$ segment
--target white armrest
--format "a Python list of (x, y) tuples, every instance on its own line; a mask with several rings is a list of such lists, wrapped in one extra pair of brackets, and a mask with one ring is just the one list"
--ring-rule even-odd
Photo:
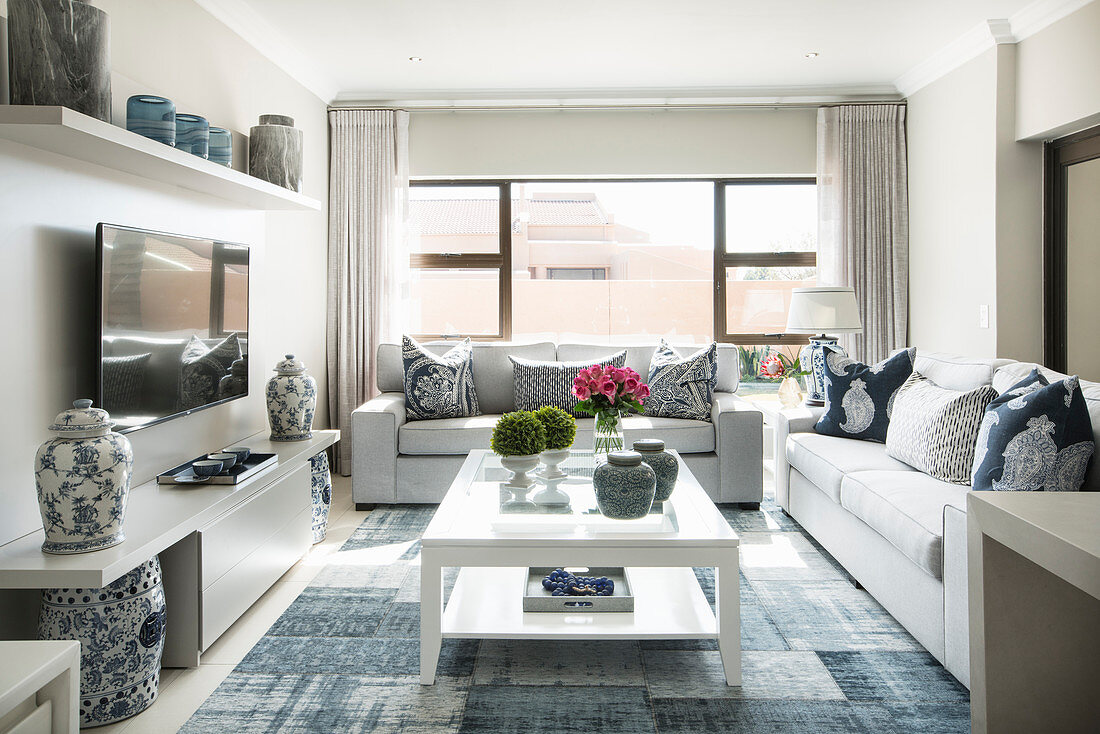
[(817, 421), (824, 412), (824, 407), (800, 407), (781, 410), (776, 417), (775, 426), (776, 437), (775, 448), (775, 479), (776, 501), (785, 510), (789, 510), (788, 496), (789, 492), (789, 477), (790, 467), (787, 459), (786, 448), (788, 436), (793, 433), (812, 432)]

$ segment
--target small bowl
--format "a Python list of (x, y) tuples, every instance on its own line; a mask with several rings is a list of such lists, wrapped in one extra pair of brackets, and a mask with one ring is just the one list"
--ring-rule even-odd
[(251, 449), (243, 446), (235, 446), (222, 449), (223, 453), (228, 453), (236, 455), (236, 464), (243, 464), (249, 457), (251, 453)]
[(220, 473), (223, 469), (223, 461), (209, 459), (192, 462), (191, 467), (196, 476), (201, 477), (210, 477)]
[(235, 465), (237, 461), (237, 455), (230, 453), (212, 453), (207, 456), (207, 459), (222, 462), (223, 466), (222, 471), (227, 471)]

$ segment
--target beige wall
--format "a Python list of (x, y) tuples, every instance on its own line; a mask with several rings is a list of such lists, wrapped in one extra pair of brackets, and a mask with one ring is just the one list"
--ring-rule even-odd
[(1069, 306), (1067, 324), (1067, 371), (1090, 381), (1100, 380), (1100, 342), (1098, 338), (1097, 315), (1100, 311), (1100, 291), (1095, 280), (1100, 269), (1100, 158), (1069, 166), (1067, 173), (1067, 296)]
[[(40, 522), (34, 488), (33, 457), (54, 415), (79, 397), (91, 396), (94, 387), (96, 338), (94, 229), (100, 221), (243, 242), (252, 246), (251, 394), (248, 398), (130, 434), (136, 458), (135, 479), (140, 483), (179, 462), (235, 442), (266, 427), (262, 388), (276, 359), (286, 351), (301, 354), (325, 393), (324, 349), (326, 220), (323, 212), (263, 213), (207, 196), (0, 140), (0, 244), (4, 253), (0, 273), (0, 307), (6, 318), (6, 357), (0, 366), (5, 418), (0, 429), (0, 465), (6, 479), (0, 487), (0, 544), (37, 528)], [(205, 114), (212, 122), (245, 133), (261, 113), (286, 113), (305, 131), (305, 194), (327, 201), (327, 125), (325, 105), (189, 0), (97, 0), (112, 18), (114, 108), (122, 110), (127, 96), (141, 91), (161, 94), (177, 101), (180, 110)], [(327, 411), (322, 402), (317, 423), (327, 426)]]
[(1049, 139), (1100, 124), (1100, 81), (1097, 76), (1100, 65), (1100, 1), (1091, 3), (1019, 43), (1019, 63), (1016, 135), (1018, 139)]
[[(908, 136), (910, 231), (910, 343), (919, 349), (945, 351), (978, 356), (996, 356), (996, 344), (995, 133), (997, 51), (993, 48), (912, 95), (908, 101)], [(990, 308), (990, 328), (979, 328), (979, 306), (985, 304)]]
[(410, 119), (410, 174), (415, 177), (595, 176), (764, 175), (803, 175), (815, 172), (815, 109), (669, 110), (621, 110), (597, 111), (566, 110), (525, 111), (412, 112)]

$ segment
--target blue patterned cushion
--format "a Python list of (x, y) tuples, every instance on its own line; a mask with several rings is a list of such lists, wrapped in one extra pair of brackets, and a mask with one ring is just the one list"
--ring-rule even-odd
[(854, 361), (834, 352), (827, 354), (824, 374), (825, 392), (825, 412), (814, 426), (817, 433), (885, 443), (895, 395), (912, 373), (916, 350), (912, 348), (902, 351), (877, 364), (870, 366)]
[(703, 420), (710, 420), (712, 396), (717, 377), (717, 344), (713, 343), (687, 357), (683, 357), (662, 338), (652, 357), (647, 381), (651, 394), (644, 402), (644, 413), (651, 416)]
[(406, 413), (408, 420), (419, 420), (476, 416), (480, 414), (473, 378), (472, 359), (473, 352), (469, 337), (440, 357), (427, 351), (412, 338), (404, 335), (402, 351)]
[(535, 410), (548, 405), (553, 405), (561, 408), (575, 417), (589, 417), (589, 414), (579, 413), (575, 409), (579, 400), (572, 392), (574, 380), (581, 370), (594, 365), (624, 367), (626, 359), (626, 350), (602, 358), (580, 362), (548, 362), (528, 360), (510, 356), (513, 367), (515, 409), (519, 411)]
[(1036, 369), (995, 399), (986, 410), (977, 441), (971, 480), (973, 490), (1030, 491), (1078, 491), (1082, 485), (1095, 449), (1090, 418), (1078, 378), (1074, 376), (1051, 383)]

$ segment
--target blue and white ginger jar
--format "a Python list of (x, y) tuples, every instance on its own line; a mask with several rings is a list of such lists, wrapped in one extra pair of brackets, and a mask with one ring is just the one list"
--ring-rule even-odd
[(652, 467), (656, 476), (656, 489), (654, 503), (667, 501), (675, 488), (678, 476), (679, 464), (675, 456), (666, 451), (664, 441), (657, 439), (640, 439), (633, 442), (633, 449), (641, 454), (642, 462)]
[(634, 451), (614, 451), (608, 454), (608, 461), (595, 469), (593, 479), (597, 505), (604, 516), (615, 519), (638, 519), (646, 516), (653, 505), (656, 487), (656, 475), (650, 466), (642, 462), (642, 455)]
[(106, 410), (91, 408), (92, 400), (82, 399), (74, 402), (74, 408), (58, 414), (49, 429), (56, 437), (40, 446), (35, 459), (35, 474), (38, 498), (45, 536), (42, 551), (54, 554), (73, 554), (100, 550), (124, 542), (123, 524), (133, 465), (133, 454), (130, 442), (122, 435), (111, 431), (112, 423)]
[(276, 375), (268, 381), (266, 391), (269, 422), (271, 433), (269, 438), (273, 441), (292, 441), (305, 440), (313, 437), (311, 432), (317, 401), (317, 388), (315, 379), (306, 373), (305, 365), (292, 354), (288, 354), (275, 367)]
[(136, 715), (147, 708), (157, 696), (164, 643), (166, 608), (159, 559), (155, 557), (103, 588), (55, 588), (43, 590), (37, 634), (39, 640), (77, 640), (81, 646), (80, 677), (80, 727), (85, 728), (105, 725)]
[(321, 452), (311, 458), (311, 495), (312, 517), (312, 543), (316, 544), (324, 540), (327, 533), (327, 525), (331, 503), (332, 484), (327, 452)]

